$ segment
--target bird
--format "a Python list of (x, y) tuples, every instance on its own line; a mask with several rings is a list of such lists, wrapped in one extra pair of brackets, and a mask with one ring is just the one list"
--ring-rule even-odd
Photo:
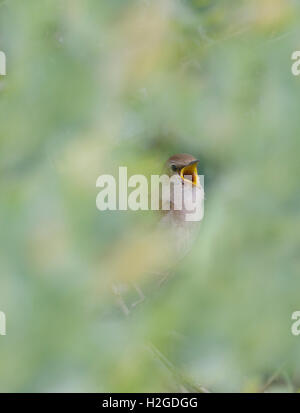
[[(192, 155), (185, 153), (179, 153), (169, 157), (163, 166), (162, 173), (170, 179), (162, 184), (162, 188), (158, 214), (158, 222), (156, 227), (147, 237), (130, 242), (127, 238), (126, 248), (120, 248), (123, 252), (124, 259), (120, 257), (116, 260), (121, 271), (116, 271), (124, 273), (124, 280), (130, 278), (129, 273), (140, 273), (141, 264), (145, 263), (145, 274), (156, 278), (158, 288), (171, 277), (180, 261), (185, 257), (192, 247), (198, 232), (199, 222), (203, 219), (204, 189), (200, 181), (197, 169), (199, 160)], [(129, 315), (132, 309), (144, 301), (146, 297), (139, 284), (139, 276), (132, 275), (130, 283), (138, 295), (138, 300), (132, 303), (129, 308), (123, 297), (128, 287), (124, 287), (124, 283), (113, 283), (113, 293), (117, 298), (118, 304), (125, 315)], [(139, 270), (137, 266), (137, 259), (140, 263)], [(135, 259), (128, 259), (133, 254)], [(127, 264), (135, 262), (132, 266)], [(169, 185), (169, 190), (165, 187)], [(140, 248), (140, 252), (135, 254)]]
[[(173, 187), (170, 194), (170, 199), (162, 199), (161, 206), (161, 211), (163, 216), (160, 222), (170, 233), (174, 239), (174, 245), (177, 255), (184, 256), (188, 251), (194, 242), (199, 222), (203, 219), (204, 211), (204, 189), (202, 185), (198, 174), (197, 167), (199, 160), (192, 155), (184, 153), (180, 153), (172, 156), (167, 160), (164, 167), (164, 171), (171, 179), (173, 183)], [(164, 205), (170, 206), (165, 211)], [(180, 205), (176, 209), (176, 204)]]

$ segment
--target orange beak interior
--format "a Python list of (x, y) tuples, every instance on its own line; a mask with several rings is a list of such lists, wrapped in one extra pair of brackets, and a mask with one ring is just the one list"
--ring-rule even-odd
[(198, 186), (199, 180), (197, 169), (197, 167), (198, 161), (194, 161), (185, 167), (181, 169), (180, 174), (180, 175), (184, 182), (185, 181), (189, 182), (196, 186)]

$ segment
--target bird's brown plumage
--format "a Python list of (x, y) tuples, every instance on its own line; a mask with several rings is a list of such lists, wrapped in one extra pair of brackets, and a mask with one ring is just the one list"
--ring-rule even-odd
[(193, 163), (198, 161), (195, 157), (189, 154), (183, 153), (181, 154), (176, 154), (170, 157), (165, 163), (164, 171), (169, 175), (180, 172), (181, 169)]

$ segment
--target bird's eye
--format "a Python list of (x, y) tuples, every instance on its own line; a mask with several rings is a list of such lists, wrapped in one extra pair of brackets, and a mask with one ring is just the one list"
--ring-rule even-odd
[(176, 165), (172, 164), (171, 167), (172, 171), (175, 171), (173, 172), (177, 171), (177, 169)]

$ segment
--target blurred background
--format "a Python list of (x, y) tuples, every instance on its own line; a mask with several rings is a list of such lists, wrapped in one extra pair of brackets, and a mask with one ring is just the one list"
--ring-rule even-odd
[[(300, 309), (299, 251), (300, 247), (299, 136), (300, 79), (291, 74), (291, 53), (300, 48), (300, 2), (289, 0), (218, 1), (214, 0), (112, 0), (108, 1), (88, 0), (0, 0), (0, 48), (7, 56), (7, 76), (0, 76), (0, 308), (7, 316), (7, 336), (0, 336), (0, 392), (127, 392), (218, 391), (223, 392), (298, 391), (300, 387), (300, 338), (291, 334), (291, 313)], [(177, 152), (188, 152), (200, 159), (199, 172), (205, 175), (205, 214), (196, 244), (184, 260), (177, 265), (173, 278), (151, 294), (126, 317), (116, 305), (109, 286), (112, 279), (135, 280), (164, 254), (164, 244), (143, 242), (158, 220), (153, 212), (101, 212), (96, 209), (96, 179), (101, 174), (118, 174), (118, 166), (127, 166), (130, 174), (160, 173), (165, 159)]]

